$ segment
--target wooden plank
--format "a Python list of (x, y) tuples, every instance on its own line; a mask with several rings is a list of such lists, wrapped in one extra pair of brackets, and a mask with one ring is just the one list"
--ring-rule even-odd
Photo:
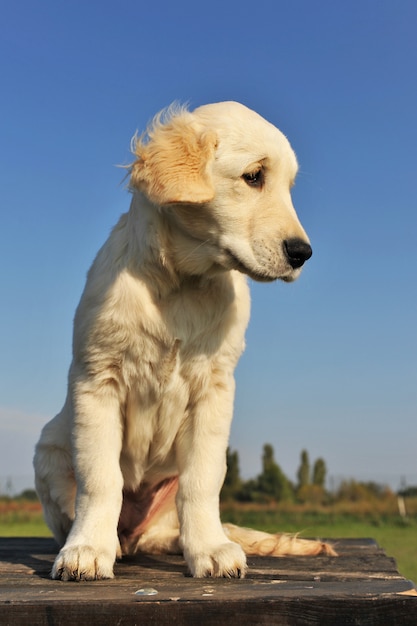
[[(66, 583), (50, 580), (49, 573), (58, 548), (52, 539), (0, 539), (0, 625), (67, 625), (76, 621), (89, 622), (90, 626), (113, 624), (224, 624), (255, 624), (300, 625), (321, 624), (335, 626), (348, 624), (417, 625), (417, 593), (413, 584), (398, 573), (394, 560), (390, 558), (371, 540), (338, 541), (339, 557), (250, 558), (248, 576), (241, 580), (209, 579), (193, 579), (187, 576), (187, 570), (182, 557), (138, 555), (115, 564), (116, 579), (108, 581)], [(138, 589), (155, 589), (155, 595), (136, 595)]]

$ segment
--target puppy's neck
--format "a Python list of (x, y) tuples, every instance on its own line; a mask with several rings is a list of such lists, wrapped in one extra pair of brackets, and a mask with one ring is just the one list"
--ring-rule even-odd
[(185, 231), (178, 223), (170, 210), (153, 205), (144, 195), (135, 191), (127, 218), (126, 226), (128, 239), (128, 256), (127, 263), (130, 270), (139, 275), (146, 273), (151, 277), (151, 283), (160, 297), (167, 296), (174, 292), (184, 288), (198, 290), (214, 280), (224, 281), (228, 272), (215, 263), (210, 258), (210, 242), (197, 239)]

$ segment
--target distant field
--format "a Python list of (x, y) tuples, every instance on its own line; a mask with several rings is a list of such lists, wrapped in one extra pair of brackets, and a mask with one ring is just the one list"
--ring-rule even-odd
[(30, 501), (10, 500), (5, 499), (0, 501), (0, 536), (5, 537), (15, 536), (20, 537), (28, 536), (45, 537), (52, 535), (45, 523), (43, 517), (40, 503), (36, 501), (34, 502)]
[(0, 521), (0, 537), (51, 537), (51, 532), (44, 522), (12, 522), (14, 523)]
[(417, 518), (404, 520), (398, 516), (365, 516), (361, 517), (338, 514), (324, 513), (317, 514), (307, 513), (292, 513), (272, 511), (240, 510), (234, 508), (230, 510), (224, 509), (222, 516), (223, 521), (256, 528), (268, 532), (300, 532), (305, 538), (374, 538), (387, 555), (395, 558), (399, 572), (405, 577), (417, 583)]
[[(351, 515), (338, 513), (324, 512), (277, 511), (276, 509), (241, 507), (233, 505), (232, 507), (223, 509), (222, 520), (271, 532), (283, 531), (290, 532), (300, 532), (305, 537), (336, 538), (374, 538), (388, 555), (394, 557), (401, 574), (417, 583), (417, 517), (413, 515), (410, 519), (405, 520), (396, 515)], [(27, 536), (46, 537), (52, 535), (43, 520), (39, 502), (0, 502), (0, 536), (6, 537), (15, 536)]]

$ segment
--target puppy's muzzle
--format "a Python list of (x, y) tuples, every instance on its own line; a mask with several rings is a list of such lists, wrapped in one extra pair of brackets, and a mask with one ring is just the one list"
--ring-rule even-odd
[(302, 239), (298, 238), (292, 238), (287, 240), (283, 242), (284, 251), (289, 263), (294, 270), (302, 266), (306, 260), (308, 260), (312, 255), (312, 249), (310, 245)]

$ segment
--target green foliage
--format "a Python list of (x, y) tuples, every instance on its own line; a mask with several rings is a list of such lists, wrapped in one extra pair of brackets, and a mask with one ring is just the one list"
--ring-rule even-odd
[(38, 501), (38, 497), (37, 492), (33, 489), (25, 489), (17, 498), (17, 499), (22, 500), (31, 501), (33, 502)]
[(304, 449), (301, 453), (301, 459), (300, 466), (297, 472), (298, 485), (298, 489), (302, 488), (305, 486), (310, 484), (310, 464), (308, 452)]
[(359, 502), (363, 500), (371, 501), (384, 499), (393, 495), (391, 491), (387, 486), (378, 484), (373, 482), (359, 482), (353, 479), (344, 481), (341, 483), (334, 497), (335, 501), (340, 501)]
[(322, 458), (318, 458), (314, 463), (313, 472), (313, 477), (312, 479), (313, 485), (318, 486), (324, 489), (325, 486), (327, 470), (325, 462)]
[(329, 498), (328, 494), (322, 486), (315, 484), (310, 484), (300, 487), (297, 491), (297, 500), (302, 503), (307, 503), (317, 505), (322, 504), (326, 504)]
[(239, 493), (242, 487), (242, 481), (240, 475), (239, 457), (237, 451), (231, 451), (230, 448), (227, 448), (226, 456), (227, 470), (221, 494), (222, 501), (239, 498)]
[(326, 503), (328, 495), (325, 489), (325, 485), (327, 469), (324, 461), (321, 457), (316, 460), (313, 467), (312, 476), (311, 475), (311, 470), (309, 456), (307, 451), (303, 450), (301, 453), (300, 465), (297, 473), (298, 485), (296, 494), (298, 501), (305, 503), (308, 502), (314, 504)]
[[(397, 501), (393, 493), (387, 486), (372, 482), (362, 482), (354, 480), (344, 480), (335, 492), (329, 493), (325, 488), (327, 473), (327, 468), (324, 459), (318, 457), (311, 468), (308, 451), (303, 449), (300, 456), (300, 465), (297, 472), (297, 486), (292, 484), (275, 459), (273, 445), (265, 444), (263, 448), (262, 459), (262, 472), (256, 477), (246, 481), (241, 479), (238, 452), (227, 449), (227, 473), (221, 495), (221, 501), (232, 501), (253, 503), (286, 502), (297, 502), (302, 504), (321, 505), (340, 503), (357, 504), (362, 510), (367, 511), (378, 503), (387, 503), (394, 498), (396, 508)], [(417, 493), (417, 487), (408, 487), (398, 493), (404, 497), (410, 498)]]
[(221, 501), (225, 501), (233, 499), (240, 502), (252, 502), (263, 503), (271, 501), (284, 501), (293, 500), (294, 490), (292, 485), (280, 467), (275, 461), (273, 447), (269, 444), (265, 444), (263, 449), (262, 466), (262, 473), (255, 479), (251, 479), (247, 481), (242, 481), (240, 477), (238, 453), (227, 449), (227, 471), (225, 480), (221, 494)]
[(258, 490), (258, 481), (255, 479), (250, 479), (250, 480), (243, 482), (241, 488), (236, 494), (235, 499), (239, 502), (264, 502), (265, 500)]
[(405, 487), (398, 492), (398, 495), (405, 497), (417, 497), (417, 486), (411, 486), (409, 487)]
[(257, 486), (258, 491), (262, 494), (277, 501), (287, 500), (292, 498), (293, 493), (292, 486), (280, 467), (275, 461), (273, 447), (269, 444), (265, 444), (263, 449), (262, 466), (263, 467), (262, 472), (258, 477)]

